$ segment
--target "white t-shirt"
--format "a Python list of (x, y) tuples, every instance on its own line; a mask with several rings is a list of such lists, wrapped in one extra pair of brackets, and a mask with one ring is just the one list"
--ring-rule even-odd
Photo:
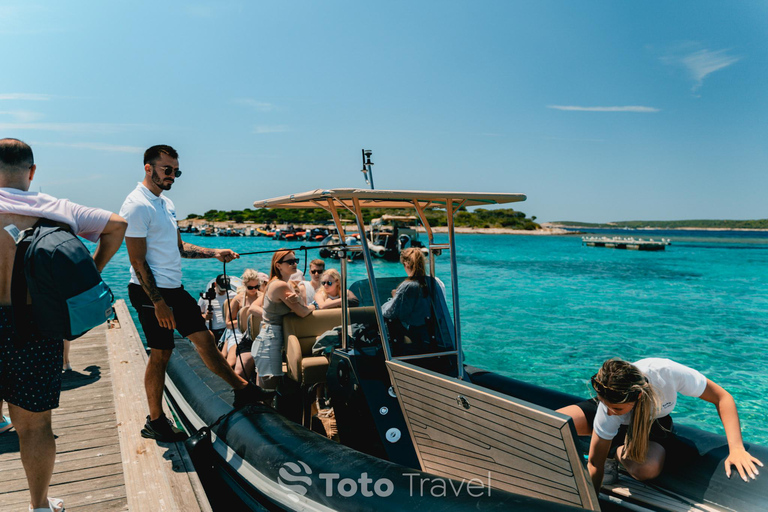
[[(221, 295), (217, 295), (215, 299), (211, 301), (211, 305), (213, 308), (212, 329), (225, 329), (224, 314), (224, 305), (227, 300), (227, 293)], [(200, 297), (198, 303), (203, 314), (207, 311), (208, 301)], [(234, 302), (236, 293), (231, 290), (229, 293), (231, 302)]]
[(96, 243), (113, 213), (102, 209), (83, 206), (72, 202), (67, 199), (58, 199), (44, 193), (24, 191), (12, 188), (0, 188), (0, 213), (5, 213), (35, 217), (40, 217), (67, 224), (75, 234)]
[[(659, 397), (661, 409), (655, 414), (654, 418), (664, 417), (671, 413), (677, 403), (677, 393), (694, 397), (701, 397), (706, 387), (707, 379), (698, 371), (668, 359), (658, 358), (646, 358), (633, 363), (648, 379)], [(611, 440), (617, 435), (620, 425), (630, 425), (632, 412), (619, 416), (609, 416), (606, 406), (600, 401), (593, 425), (594, 432), (602, 439)]]
[[(175, 208), (171, 200), (163, 195), (156, 196), (140, 182), (137, 187), (127, 196), (120, 210), (120, 215), (127, 220), (128, 226), (125, 234), (126, 238), (146, 238), (147, 251), (146, 260), (149, 265), (158, 288), (178, 288), (182, 286), (181, 257), (178, 245), (178, 228), (176, 220)], [(135, 272), (132, 266), (130, 270), (131, 277), (130, 282), (134, 284), (140, 284)]]
[(320, 284), (317, 289), (313, 287), (312, 281), (304, 281), (304, 284), (306, 292), (306, 304), (309, 305), (315, 300), (315, 295), (318, 290), (323, 286)]

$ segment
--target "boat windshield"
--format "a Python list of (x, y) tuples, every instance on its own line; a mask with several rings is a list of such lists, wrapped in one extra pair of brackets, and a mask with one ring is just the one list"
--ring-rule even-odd
[[(378, 301), (380, 305), (388, 336), (391, 357), (406, 360), (445, 375), (457, 376), (456, 343), (454, 325), (446, 295), (445, 285), (440, 279), (429, 276), (412, 280), (405, 277), (383, 277), (375, 279)], [(375, 307), (370, 281), (366, 279), (355, 282), (348, 288), (359, 301), (358, 305), (362, 308), (370, 308)], [(370, 325), (365, 328), (376, 329), (375, 317), (369, 316)]]

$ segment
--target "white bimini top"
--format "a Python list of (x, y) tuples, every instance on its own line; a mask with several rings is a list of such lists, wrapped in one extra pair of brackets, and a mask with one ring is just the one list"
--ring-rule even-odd
[[(174, 203), (164, 195), (156, 196), (140, 182), (137, 186), (126, 198), (120, 210), (120, 215), (128, 221), (128, 227), (125, 234), (126, 238), (146, 238), (147, 251), (146, 258), (155, 279), (158, 288), (178, 288), (182, 286), (181, 257), (178, 245), (178, 229)], [(130, 270), (131, 277), (129, 282), (141, 285), (132, 266)]]
[[(654, 418), (666, 417), (675, 407), (678, 393), (688, 396), (700, 397), (706, 389), (707, 379), (698, 371), (668, 359), (658, 358), (646, 358), (633, 363), (646, 377), (657, 393), (660, 401), (660, 410), (655, 414)], [(617, 435), (620, 425), (630, 425), (632, 412), (619, 416), (609, 416), (606, 406), (600, 401), (593, 425), (594, 432), (602, 439), (611, 440)]]

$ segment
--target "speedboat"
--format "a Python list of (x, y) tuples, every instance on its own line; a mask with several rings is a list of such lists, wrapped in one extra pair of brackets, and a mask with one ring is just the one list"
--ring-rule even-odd
[[(358, 232), (364, 233), (363, 208), (412, 209), (425, 227), (428, 249), (424, 325), (416, 329), (387, 314), (385, 303), (402, 279), (376, 276), (374, 261), (366, 243), (359, 245), (368, 278), (348, 284), (346, 259), (340, 259), (342, 285), (358, 298), (354, 303), (342, 292), (342, 309), (317, 311), (303, 318), (288, 314), (283, 323), (285, 377), (273, 404), (233, 409), (229, 387), (205, 368), (191, 343), (178, 343), (168, 366), (167, 398), (191, 436), (189, 444), (194, 457), (226, 482), (247, 507), (256, 510), (326, 511), (333, 510), (408, 510), (431, 511), (488, 510), (544, 511), (589, 510), (666, 511), (763, 511), (768, 503), (768, 481), (763, 477), (747, 483), (738, 478), (727, 479), (722, 465), (728, 453), (726, 437), (676, 424), (677, 446), (671, 447), (661, 476), (643, 484), (620, 472), (618, 482), (596, 492), (587, 473), (585, 458), (589, 440), (577, 437), (571, 419), (555, 410), (583, 399), (466, 365), (462, 348), (457, 251), (452, 219), (459, 208), (524, 201), (523, 194), (345, 189), (318, 190), (254, 202), (256, 208), (324, 208), (334, 217), (341, 240), (347, 234), (338, 214), (342, 208), (355, 214)], [(448, 228), (448, 243), (436, 243), (425, 209), (444, 209)], [(332, 409), (315, 408), (316, 387), (323, 385)], [(768, 460), (768, 448), (747, 443), (747, 450), (762, 461)], [(316, 350), (328, 331), (335, 331), (336, 340)], [(434, 252), (448, 252), (437, 273)]]
[[(370, 241), (369, 248), (374, 256), (383, 258), (390, 261), (398, 261), (402, 250), (412, 247), (419, 248), (426, 255), (430, 254), (428, 250), (420, 240), (417, 226), (418, 218), (414, 215), (394, 215), (386, 214), (371, 220), (370, 227)], [(441, 250), (437, 249), (433, 253), (438, 256)]]

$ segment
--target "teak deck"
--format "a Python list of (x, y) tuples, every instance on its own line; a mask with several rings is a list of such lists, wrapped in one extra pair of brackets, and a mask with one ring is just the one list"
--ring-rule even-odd
[[(54, 410), (52, 422), (57, 446), (57, 455), (49, 496), (63, 499), (68, 512), (129, 510), (136, 511), (211, 511), (210, 506), (182, 443), (160, 443), (140, 437), (147, 411), (143, 382), (146, 354), (125, 303), (121, 300), (115, 304), (118, 321), (109, 328), (105, 325), (72, 342), (70, 358), (74, 370), (63, 375), (60, 407)], [(27, 483), (20, 459), (18, 438), (14, 430), (0, 436), (0, 510), (27, 510), (29, 499)]]

